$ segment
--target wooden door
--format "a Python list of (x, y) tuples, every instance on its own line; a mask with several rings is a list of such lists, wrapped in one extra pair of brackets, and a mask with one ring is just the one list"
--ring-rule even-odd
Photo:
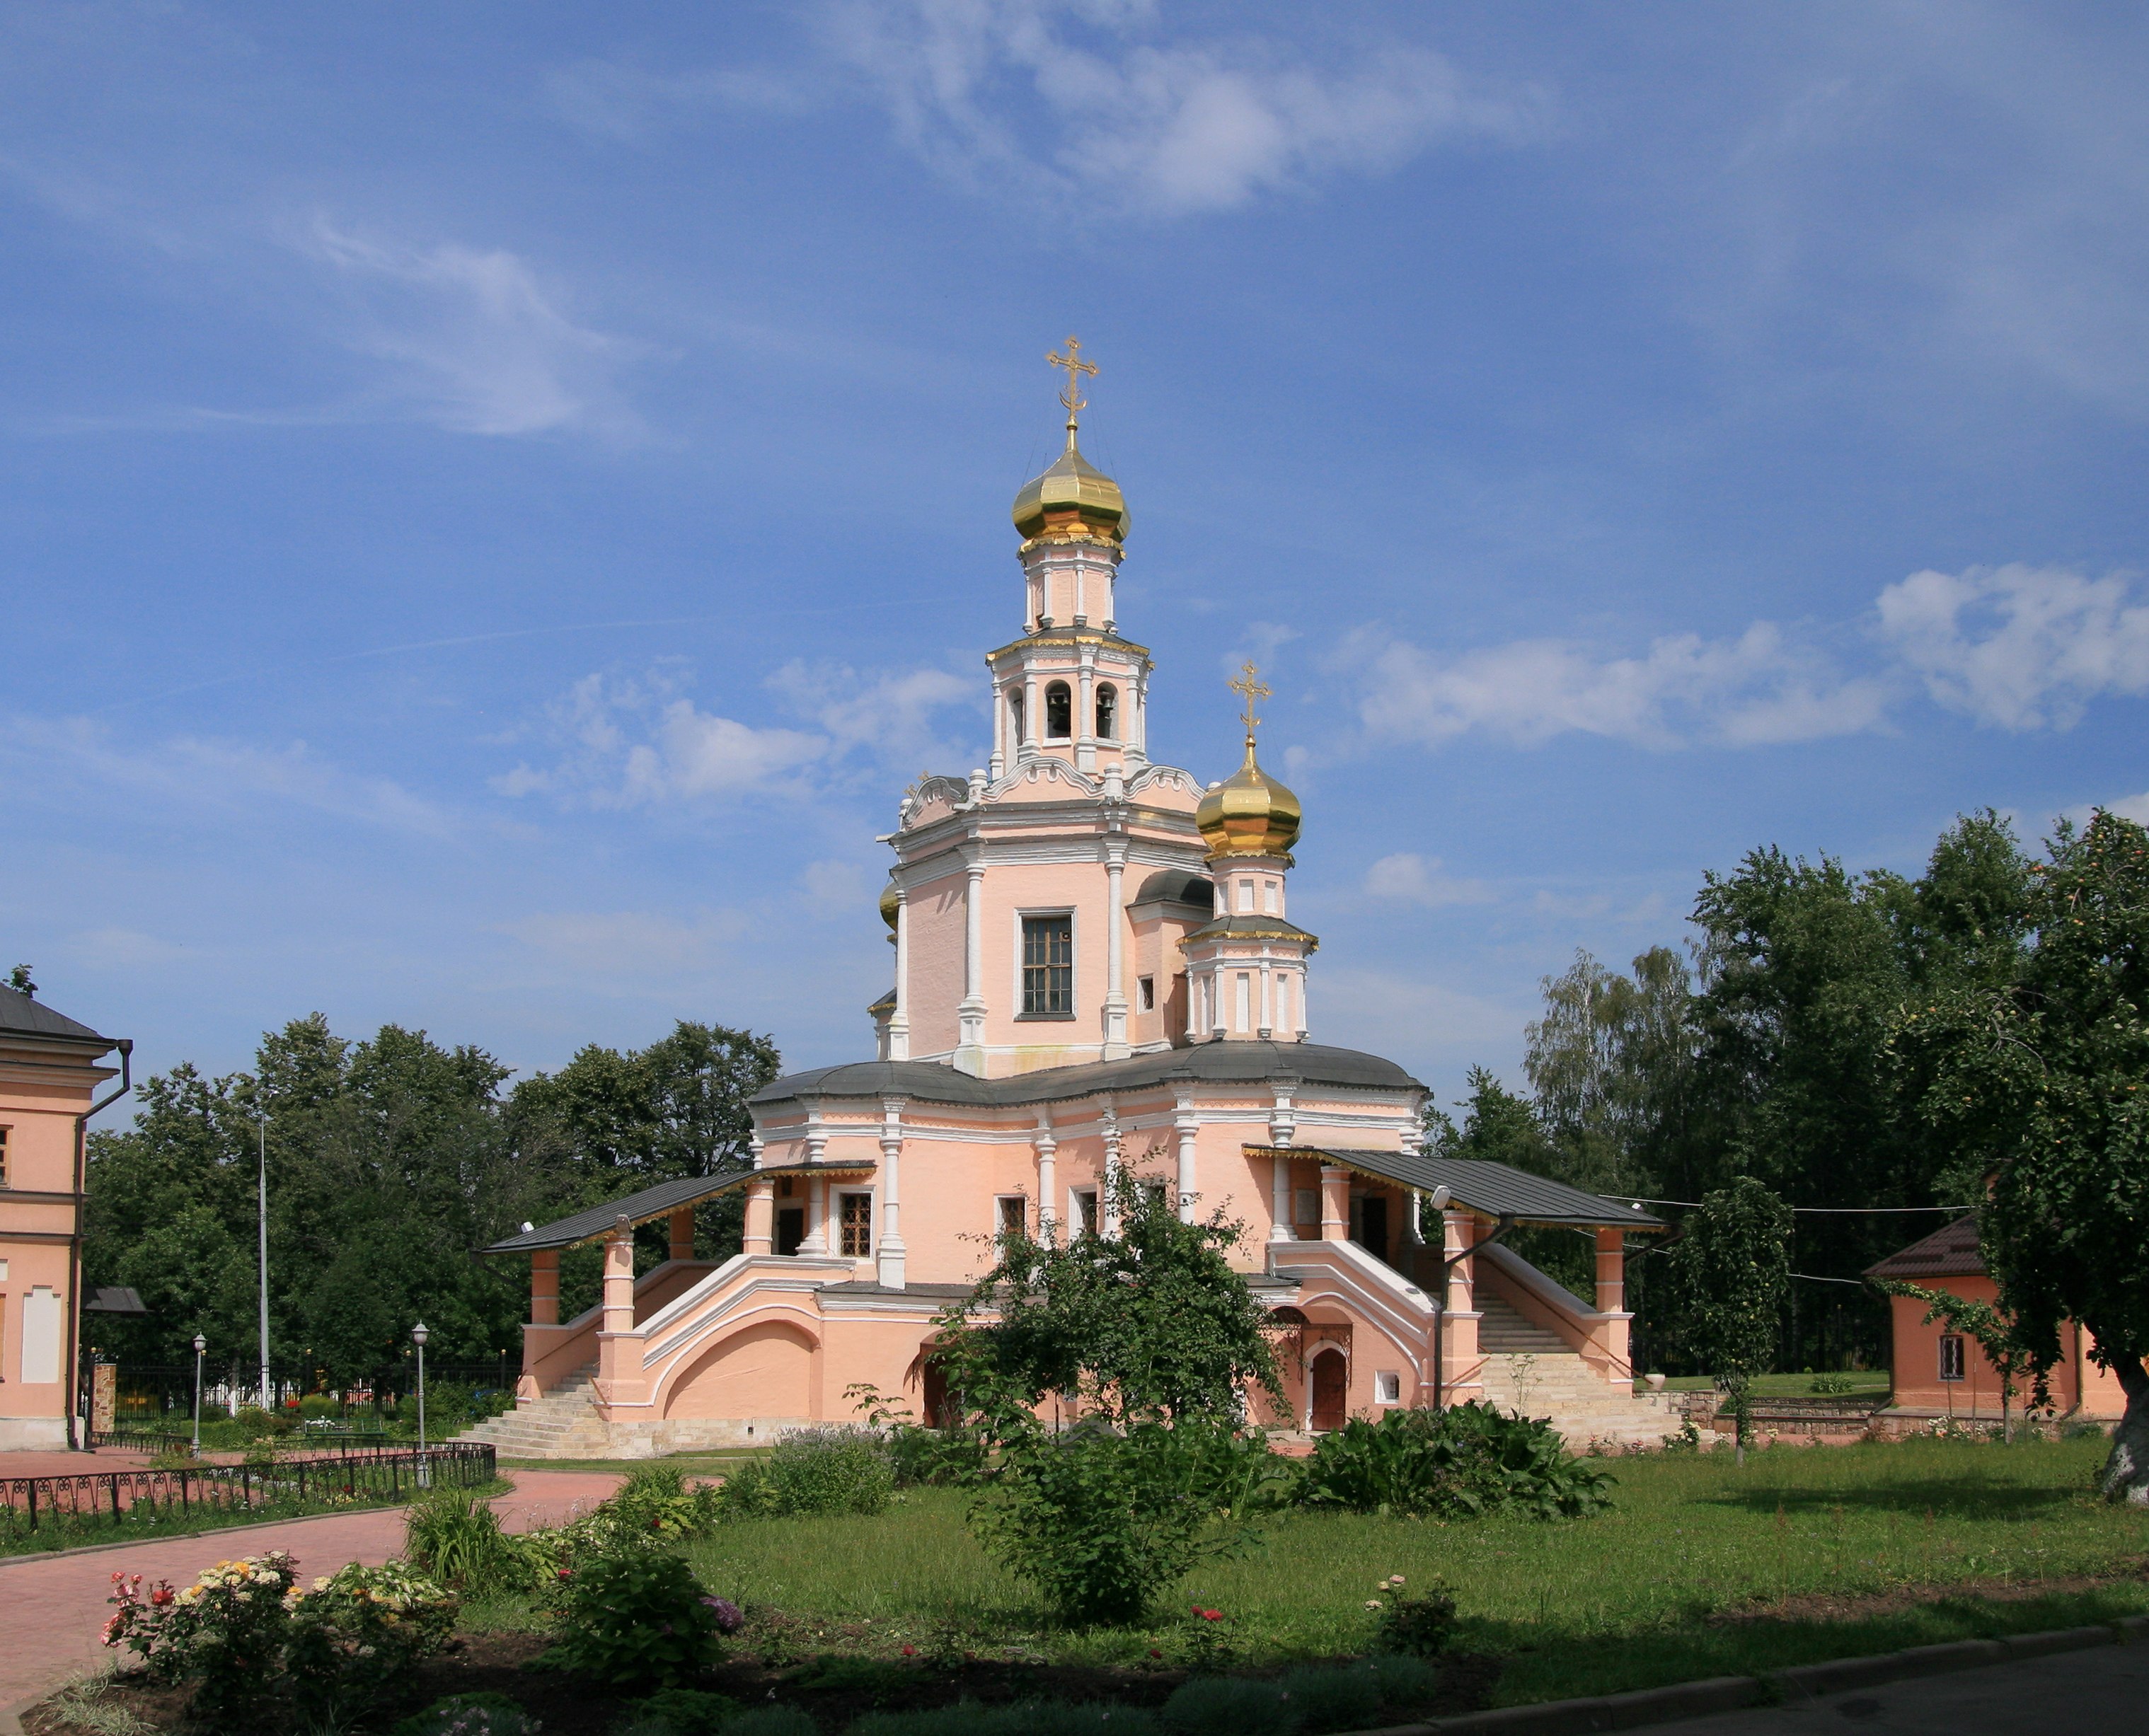
[(1313, 1360), (1311, 1376), (1311, 1427), (1317, 1432), (1342, 1428), (1347, 1415), (1347, 1361), (1342, 1352), (1331, 1348), (1321, 1351)]

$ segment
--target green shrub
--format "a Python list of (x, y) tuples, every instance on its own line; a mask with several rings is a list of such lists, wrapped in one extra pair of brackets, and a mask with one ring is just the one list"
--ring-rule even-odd
[(925, 1427), (910, 1423), (894, 1423), (888, 1427), (885, 1440), (897, 1487), (961, 1484), (973, 1480), (986, 1466), (987, 1454), (984, 1441), (969, 1431)]
[(300, 1398), (299, 1414), (304, 1421), (340, 1418), (341, 1412), (340, 1401), (328, 1394), (311, 1394)]
[(1380, 1583), (1371, 1606), (1379, 1609), (1378, 1632), (1381, 1649), (1387, 1653), (1422, 1658), (1435, 1657), (1444, 1648), (1450, 1636), (1457, 1613), (1456, 1601), (1450, 1588), (1440, 1580), (1432, 1580), (1414, 1594), (1405, 1592), (1403, 1577), (1397, 1574)]
[(631, 1709), (628, 1721), (620, 1728), (623, 1736), (718, 1736), (719, 1728), (738, 1712), (738, 1703), (727, 1695), (688, 1688), (666, 1688), (637, 1703)]
[(1165, 1701), (1159, 1717), (1163, 1728), (1171, 1736), (1291, 1736), (1297, 1723), (1296, 1709), (1276, 1683), (1231, 1677), (1201, 1677), (1186, 1682)]
[(561, 1599), (559, 1658), (570, 1668), (610, 1684), (629, 1688), (674, 1685), (700, 1670), (712, 1652), (717, 1627), (712, 1605), (686, 1561), (671, 1553), (648, 1551), (600, 1556), (569, 1570)]
[(810, 1715), (793, 1707), (768, 1704), (740, 1713), (723, 1725), (723, 1736), (820, 1736), (818, 1727)]
[(969, 1699), (948, 1706), (908, 1712), (869, 1713), (852, 1723), (846, 1736), (1150, 1736), (1155, 1728), (1155, 1717), (1145, 1709), (1112, 1703), (1025, 1702), (990, 1708)]
[(1469, 1517), (1505, 1510), (1544, 1519), (1583, 1516), (1609, 1507), (1609, 1472), (1568, 1454), (1559, 1435), (1547, 1422), (1508, 1415), (1487, 1404), (1472, 1402), (1438, 1411), (1413, 1409), (1389, 1411), (1376, 1424), (1355, 1418), (1321, 1437), (1301, 1475), (1297, 1496), (1306, 1505), (1339, 1507), (1358, 1512)]
[(1423, 1658), (1407, 1654), (1378, 1653), (1367, 1661), (1377, 1683), (1383, 1704), (1392, 1710), (1409, 1710), (1431, 1704), (1440, 1692), (1440, 1673), (1435, 1666)]
[(821, 1427), (790, 1431), (781, 1437), (766, 1462), (768, 1482), (780, 1512), (788, 1514), (877, 1514), (885, 1510), (894, 1484), (894, 1465), (885, 1443), (871, 1431), (844, 1427)]
[(295, 1587), (294, 1560), (287, 1552), (274, 1551), (218, 1563), (199, 1572), (193, 1584), (177, 1589), (161, 1581), (144, 1594), (141, 1575), (113, 1574), (114, 1613), (103, 1630), (103, 1644), (135, 1653), (152, 1680), (195, 1683), (189, 1713), (199, 1723), (244, 1728), (264, 1718), (265, 1699), (280, 1676), (289, 1622), (284, 1598)]
[(1848, 1394), (1854, 1390), (1854, 1382), (1850, 1375), (1837, 1372), (1824, 1372), (1812, 1376), (1811, 1391), (1815, 1395), (1826, 1396)]
[(410, 1508), (405, 1522), (405, 1557), (437, 1580), (471, 1595), (485, 1596), (532, 1588), (540, 1570), (532, 1548), (505, 1532), (490, 1502), (467, 1490), (444, 1487), (435, 1490)]
[(1202, 1558), (1238, 1544), (1238, 1534), (1217, 1531), (1214, 1493), (1199, 1483), (1208, 1432), (1138, 1422), (1122, 1436), (1103, 1428), (1020, 1437), (1008, 1446), (997, 1473), (973, 1510), (972, 1522), (985, 1547), (1009, 1571), (1034, 1585), (1064, 1620), (1084, 1624), (1131, 1622)]
[(415, 1666), (446, 1644), (453, 1633), (458, 1603), (450, 1593), (401, 1561), (391, 1560), (377, 1567), (354, 1562), (290, 1598), (285, 1663), (301, 1716), (315, 1724), (344, 1728), (400, 1693)]
[(697, 1535), (709, 1528), (717, 1517), (722, 1503), (718, 1491), (704, 1484), (688, 1488), (682, 1472), (676, 1465), (646, 1464), (636, 1467), (601, 1507), (627, 1527), (668, 1538)]
[(1344, 1666), (1302, 1667), (1286, 1672), (1278, 1684), (1301, 1728), (1308, 1733), (1323, 1733), (1366, 1728), (1375, 1723), (1383, 1699), (1379, 1678), (1369, 1663), (1359, 1663)]
[(536, 1736), (542, 1727), (508, 1696), (491, 1690), (450, 1696), (397, 1723), (391, 1736)]

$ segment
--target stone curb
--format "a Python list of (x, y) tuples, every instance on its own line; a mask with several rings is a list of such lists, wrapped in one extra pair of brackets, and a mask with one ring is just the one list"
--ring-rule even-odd
[[(2136, 1615), (2106, 1623), (1983, 1640), (1947, 1643), (1865, 1658), (1835, 1660), (1771, 1673), (1768, 1677), (1723, 1677), (1614, 1694), (1508, 1708), (1439, 1720), (1354, 1733), (1346, 1736), (1586, 1736), (1850, 1689), (2106, 1645), (2149, 1642), (2149, 1615)], [(58, 1689), (50, 1690), (0, 1710), (0, 1736), (23, 1736), (21, 1715)]]
[(1352, 1736), (1585, 1736), (1768, 1704), (1800, 1702), (1846, 1690), (2101, 1646), (2149, 1642), (2149, 1614), (2099, 1624), (1984, 1640), (1945, 1643), (1874, 1656), (1834, 1660), (1773, 1672), (1763, 1677), (1724, 1677), (1608, 1695), (1519, 1706), (1358, 1733)]

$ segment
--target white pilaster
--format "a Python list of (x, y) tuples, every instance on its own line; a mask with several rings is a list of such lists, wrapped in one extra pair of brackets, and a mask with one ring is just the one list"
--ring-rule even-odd
[(897, 888), (895, 938), (895, 1005), (888, 1023), (888, 1054), (892, 1060), (908, 1059), (908, 924), (906, 895), (899, 883)]
[(807, 1226), (798, 1251), (803, 1254), (823, 1255), (828, 1250), (827, 1216), (827, 1178), (815, 1175), (808, 1181), (806, 1210)]
[[(1280, 1155), (1272, 1160), (1272, 1225), (1269, 1240), (1273, 1243), (1296, 1240), (1292, 1213), (1291, 1160)], [(1271, 1145), (1281, 1148), (1291, 1146), (1295, 1139), (1296, 1117), (1294, 1099), (1295, 1081), (1277, 1080), (1270, 1121)]]
[(1192, 1222), (1199, 1190), (1196, 1168), (1199, 1121), (1195, 1112), (1194, 1090), (1190, 1083), (1175, 1086), (1175, 1128), (1176, 1150), (1176, 1183), (1178, 1213), (1183, 1221)]
[(905, 1249), (900, 1230), (900, 1159), (903, 1145), (902, 1115), (904, 1099), (893, 1096), (883, 1099), (883, 1117), (881, 1133), (880, 1220), (875, 1237), (878, 1282), (888, 1288), (900, 1290), (905, 1288)]
[(1056, 1177), (1056, 1137), (1049, 1107), (1040, 1108), (1033, 1141), (1036, 1158), (1039, 1194), (1039, 1238), (1047, 1246), (1056, 1245), (1059, 1217)]
[(952, 1060), (956, 1069), (980, 1077), (985, 1071), (984, 1025), (987, 1009), (983, 988), (983, 880), (985, 871), (981, 846), (973, 842), (965, 851), (965, 994), (959, 1009), (958, 1046)]
[(1123, 882), (1127, 847), (1124, 836), (1106, 839), (1108, 946), (1107, 981), (1104, 1007), (1104, 1060), (1125, 1059), (1130, 1053), (1127, 1031), (1128, 1006), (1125, 991), (1125, 933), (1126, 921), (1123, 902)]
[(1095, 647), (1086, 645), (1081, 647), (1075, 702), (1080, 710), (1073, 732), (1075, 740), (1077, 768), (1085, 772), (1095, 772), (1097, 746), (1095, 732)]

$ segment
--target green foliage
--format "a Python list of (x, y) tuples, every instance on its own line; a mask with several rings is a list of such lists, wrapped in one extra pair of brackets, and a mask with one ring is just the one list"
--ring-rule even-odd
[(929, 1426), (918, 1424), (907, 1406), (883, 1396), (872, 1382), (859, 1382), (846, 1386), (845, 1393), (864, 1421), (864, 1427), (878, 1433), (886, 1444), (898, 1487), (954, 1485), (974, 1481), (984, 1470), (988, 1459), (988, 1445), (978, 1432), (950, 1421)]
[(1302, 1666), (1285, 1673), (1277, 1684), (1299, 1729), (1312, 1736), (1322, 1733), (1361, 1729), (1375, 1723), (1383, 1699), (1380, 1678), (1369, 1664), (1362, 1663), (1341, 1666)]
[(401, 1720), (394, 1727), (392, 1736), (537, 1736), (541, 1726), (508, 1696), (491, 1690), (449, 1696)]
[(1026, 1701), (1003, 1706), (987, 1706), (965, 1699), (947, 1706), (904, 1712), (878, 1712), (868, 1714), (852, 1723), (846, 1736), (1151, 1736), (1156, 1727), (1155, 1717), (1145, 1709), (1115, 1703), (1071, 1703), (1064, 1701)]
[(1056, 1437), (1036, 1429), (1011, 1433), (1003, 1444), (1000, 1464), (973, 1507), (972, 1523), (988, 1551), (1013, 1573), (1035, 1587), (1064, 1620), (1078, 1624), (1131, 1622), (1202, 1559), (1244, 1548), (1251, 1539), (1241, 1527), (1220, 1522), (1212, 1489), (1203, 1478), (1207, 1432), (1192, 1425), (1176, 1430), (1145, 1421), (1120, 1433), (1104, 1427), (1080, 1427)]
[[(2012, 1401), (2028, 1381), (2034, 1408), (2049, 1404), (2046, 1375), (2049, 1365), (2040, 1366), (2041, 1345), (2006, 1308), (1977, 1299), (1900, 1281), (1876, 1280), (1877, 1286), (1888, 1294), (1903, 1296), (1928, 1304), (1921, 1323), (1943, 1322), (1950, 1331), (1968, 1335), (1978, 1344), (2001, 1377), (2003, 1438), (2013, 1440)], [(1815, 1377), (1814, 1391), (1820, 1391), (1823, 1376)]]
[(567, 1667), (611, 1685), (627, 1688), (673, 1685), (698, 1672), (712, 1656), (717, 1628), (711, 1603), (687, 1562), (675, 1554), (652, 1550), (598, 1556), (570, 1570), (561, 1601), (559, 1658)]
[(874, 1430), (818, 1426), (786, 1432), (766, 1458), (747, 1461), (728, 1473), (717, 1507), (724, 1519), (828, 1514), (875, 1514), (885, 1510), (896, 1482), (896, 1464), (887, 1443)]
[(1233, 1421), (1245, 1384), (1257, 1381), (1282, 1403), (1273, 1354), (1263, 1330), (1266, 1313), (1227, 1256), (1244, 1238), (1244, 1226), (1217, 1216), (1183, 1222), (1168, 1190), (1145, 1184), (1130, 1164), (1116, 1175), (1105, 1205), (1118, 1220), (1114, 1234), (1082, 1232), (1064, 1247), (1014, 1233), (1000, 1238), (998, 1260), (967, 1300), (945, 1315), (937, 1356), (964, 1412), (992, 1437), (1049, 1394), (1060, 1394), (1085, 1414), (1101, 1414), (1121, 1423), (1135, 1419)]
[(1225, 1676), (1202, 1676), (1191, 1678), (1174, 1692), (1161, 1708), (1158, 1721), (1169, 1736), (1291, 1736), (1298, 1726), (1296, 1712), (1278, 1683)]
[(749, 1709), (728, 1721), (723, 1728), (725, 1736), (820, 1736), (818, 1727), (808, 1713), (793, 1707), (770, 1705)]
[(1568, 1453), (1560, 1436), (1545, 1422), (1510, 1416), (1489, 1405), (1472, 1402), (1442, 1410), (1391, 1410), (1375, 1423), (1356, 1418), (1321, 1437), (1301, 1475), (1297, 1497), (1303, 1504), (1361, 1512), (1461, 1518), (1509, 1511), (1542, 1519), (1582, 1517), (1609, 1507), (1608, 1476), (1601, 1468)]
[(1777, 1340), (1778, 1313), (1789, 1284), (1789, 1245), (1794, 1221), (1791, 1211), (1778, 1196), (1755, 1178), (1742, 1176), (1729, 1188), (1709, 1193), (1684, 1220), (1682, 1237), (1668, 1255), (1683, 1314), (1683, 1334), (1694, 1353), (1707, 1366), (1734, 1410), (1739, 1449), (1743, 1453), (1749, 1412), (1751, 1379), (1770, 1366)]
[(1430, 1704), (1440, 1692), (1440, 1672), (1423, 1657), (1382, 1652), (1368, 1660), (1379, 1686), (1382, 1701), (1392, 1709), (1408, 1709)]
[(738, 1712), (738, 1702), (724, 1694), (692, 1688), (674, 1688), (662, 1690), (634, 1703), (629, 1718), (620, 1727), (622, 1736), (715, 1736)]
[(244, 1728), (259, 1721), (264, 1714), (264, 1691), (280, 1678), (289, 1618), (284, 1599), (295, 1586), (294, 1561), (286, 1552), (270, 1551), (260, 1556), (221, 1562), (199, 1572), (193, 1584), (177, 1589), (161, 1581), (144, 1593), (141, 1576), (112, 1575), (113, 1613), (102, 1635), (104, 1645), (134, 1653), (154, 1681), (195, 1683), (190, 1711), (198, 1722)]
[(1810, 1384), (1812, 1392), (1817, 1396), (1836, 1396), (1848, 1394), (1855, 1390), (1855, 1383), (1848, 1374), (1833, 1372), (1823, 1372), (1814, 1376)]
[(521, 1537), (505, 1532), (490, 1500), (466, 1489), (440, 1487), (411, 1506), (405, 1517), (405, 1557), (433, 1578), (467, 1595), (486, 1596), (530, 1588), (542, 1569), (541, 1557)]
[(1413, 1590), (1407, 1589), (1404, 1575), (1392, 1575), (1376, 1588), (1378, 1595), (1371, 1602), (1376, 1609), (1380, 1650), (1387, 1656), (1422, 1660), (1433, 1658), (1444, 1650), (1451, 1636), (1457, 1614), (1457, 1602), (1451, 1588), (1440, 1580), (1431, 1581)]
[(602, 1503), (603, 1509), (620, 1524), (632, 1530), (668, 1539), (697, 1535), (707, 1530), (719, 1518), (723, 1502), (717, 1488), (704, 1483), (688, 1488), (684, 1474), (677, 1466), (652, 1462), (632, 1468), (619, 1488)]
[(453, 1633), (458, 1603), (446, 1590), (398, 1560), (376, 1566), (353, 1562), (292, 1598), (284, 1663), (300, 1717), (317, 1726), (346, 1727), (391, 1701), (404, 1690), (414, 1667), (445, 1645)]
[(2149, 1241), (2149, 833), (2133, 823), (2100, 810), (2083, 831), (2062, 823), (2014, 907), (1994, 900), (1993, 927), (2012, 920), (2034, 938), (1990, 969), (1920, 999), (1904, 1011), (1889, 1050), (1905, 1096), (1937, 1141), (1952, 1152), (1958, 1188), (1991, 1184), (1980, 1215), (1980, 1245), (2006, 1312), (2039, 1371), (2058, 1360), (2061, 1323), (2073, 1319), (2095, 1336), (2096, 1359), (2117, 1376), (2129, 1400), (2103, 1479), (2111, 1498), (2149, 1503), (2149, 1381), (2141, 1361), (2149, 1351), (2149, 1267), (2139, 1255)]

